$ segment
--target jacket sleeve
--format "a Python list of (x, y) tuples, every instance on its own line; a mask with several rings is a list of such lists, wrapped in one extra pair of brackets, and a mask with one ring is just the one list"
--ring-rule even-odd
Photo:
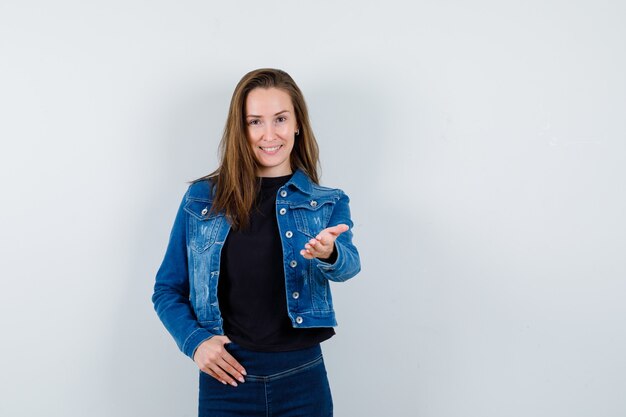
[(332, 227), (341, 224), (345, 224), (349, 226), (347, 231), (339, 235), (335, 241), (335, 248), (337, 255), (334, 263), (330, 264), (319, 259), (313, 259), (323, 276), (332, 281), (345, 281), (355, 276), (361, 270), (359, 252), (352, 242), (353, 236), (352, 230), (353, 224), (350, 214), (349, 201), (349, 197), (340, 190), (340, 198), (335, 204), (327, 227)]
[(190, 301), (187, 249), (187, 228), (188, 220), (184, 207), (189, 193), (189, 189), (183, 198), (178, 210), (170, 236), (163, 262), (157, 271), (152, 299), (156, 313), (183, 353), (193, 359), (196, 348), (205, 340), (214, 335), (199, 324), (197, 320)]

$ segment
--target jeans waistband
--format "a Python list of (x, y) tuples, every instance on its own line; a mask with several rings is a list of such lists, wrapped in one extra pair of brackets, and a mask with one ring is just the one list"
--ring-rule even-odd
[(281, 352), (265, 352), (253, 351), (246, 349), (235, 343), (229, 343), (224, 346), (230, 354), (240, 363), (244, 366), (249, 377), (260, 378), (271, 377), (273, 378), (287, 375), (298, 370), (311, 366), (322, 360), (322, 352), (319, 343), (310, 348)]

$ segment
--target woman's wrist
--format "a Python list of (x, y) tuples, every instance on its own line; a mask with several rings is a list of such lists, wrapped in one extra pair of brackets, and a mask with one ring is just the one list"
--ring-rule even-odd
[(317, 258), (321, 261), (326, 263), (333, 264), (336, 262), (338, 254), (337, 249), (335, 244), (333, 244), (333, 250), (329, 257), (327, 258)]

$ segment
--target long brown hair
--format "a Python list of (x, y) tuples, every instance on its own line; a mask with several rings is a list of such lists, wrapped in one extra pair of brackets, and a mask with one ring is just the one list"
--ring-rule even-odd
[(241, 79), (234, 90), (223, 135), (219, 145), (220, 163), (218, 169), (206, 176), (194, 181), (209, 180), (214, 188), (214, 194), (211, 212), (224, 212), (234, 229), (246, 229), (249, 219), (249, 214), (253, 207), (258, 190), (257, 171), (257, 163), (246, 136), (245, 105), (248, 94), (255, 88), (277, 88), (289, 94), (294, 108), (299, 134), (295, 137), (294, 146), (290, 156), (291, 170), (301, 169), (314, 183), (319, 184), (319, 149), (310, 122), (307, 107), (301, 91), (289, 74), (279, 69), (264, 68), (251, 71)]

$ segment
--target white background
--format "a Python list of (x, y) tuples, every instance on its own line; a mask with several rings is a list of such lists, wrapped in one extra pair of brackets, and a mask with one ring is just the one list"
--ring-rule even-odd
[(5, 1), (0, 2), (0, 176), (1, 180), (0, 407), (1, 416), (194, 416), (197, 408), (197, 372), (193, 362), (181, 354), (156, 317), (150, 300), (154, 276), (161, 262), (176, 210), (189, 181), (213, 170), (232, 89), (245, 72), (262, 66), (288, 70), (304, 91), (321, 149), (324, 184), (343, 188), (351, 196), (355, 238), (364, 268), (354, 280), (333, 286), (339, 323), (336, 337), (323, 344), (337, 416), (503, 417), (621, 417), (626, 415), (626, 237), (626, 47), (626, 4), (622, 1), (315, 1)]

